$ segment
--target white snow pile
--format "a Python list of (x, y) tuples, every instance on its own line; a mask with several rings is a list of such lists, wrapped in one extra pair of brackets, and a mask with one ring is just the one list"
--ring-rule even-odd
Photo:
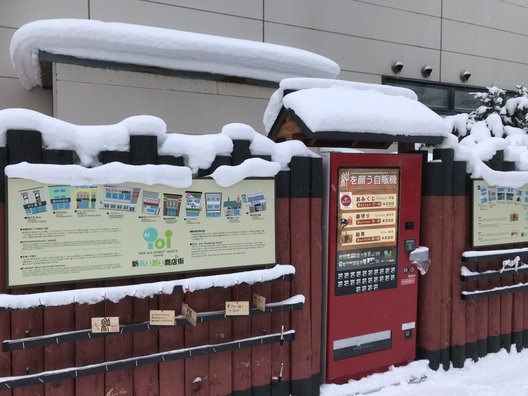
[(300, 49), (266, 43), (153, 27), (121, 23), (111, 23), (94, 20), (72, 19), (52, 19), (31, 22), (18, 29), (12, 37), (10, 49), (12, 63), (23, 86), (28, 89), (41, 84), (41, 73), (38, 52), (43, 51), (58, 55), (73, 56), (82, 59), (98, 60), (158, 67), (167, 69), (203, 72), (276, 82), (289, 77), (313, 77), (334, 78), (340, 73), (340, 68), (334, 61), (319, 55)]
[[(470, 114), (464, 113), (446, 117), (445, 120), (452, 132), (438, 148), (453, 148), (455, 155), (455, 160), (467, 162), (467, 172), (471, 174), (473, 178), (482, 178), (491, 185), (515, 188), (528, 184), (528, 119), (526, 115), (528, 111), (528, 97), (522, 96), (509, 99), (502, 105), (504, 91), (496, 87), (489, 87), (487, 93), (481, 93), (477, 95), (484, 104), (480, 106)], [(517, 171), (506, 172), (493, 170), (484, 162), (491, 160), (498, 151), (504, 151), (504, 161), (514, 162)]]
[(528, 358), (528, 350), (524, 349), (518, 354), (513, 346), (510, 353), (503, 349), (496, 353), (489, 354), (477, 362), (467, 359), (462, 369), (450, 368), (447, 372), (441, 369), (436, 371), (429, 369), (425, 360), (415, 361), (405, 366), (395, 368), (393, 367), (386, 373), (375, 374), (343, 385), (325, 384), (321, 386), (321, 396), (341, 396), (364, 395), (389, 396), (486, 396), (524, 396), (528, 394), (528, 385), (526, 381), (526, 362)]
[[(341, 132), (363, 132), (393, 135), (420, 136), (447, 136), (450, 131), (449, 127), (440, 116), (418, 101), (415, 93), (409, 89), (382, 85), (325, 79), (307, 78), (293, 78), (281, 81), (279, 89), (272, 95), (264, 116), (265, 130), (269, 132), (282, 107), (293, 110), (303, 121), (312, 132), (336, 131)], [(285, 91), (295, 91), (284, 95)]]
[[(229, 274), (223, 274), (197, 277), (175, 280), (120, 286), (81, 289), (39, 293), (20, 295), (0, 294), (0, 308), (9, 309), (24, 309), (41, 306), (51, 307), (73, 304), (95, 304), (105, 300), (116, 303), (127, 297), (144, 298), (152, 297), (162, 294), (172, 294), (175, 287), (181, 287), (185, 293), (219, 287), (225, 288), (235, 286), (243, 283), (251, 285), (257, 283), (265, 282), (277, 279), (283, 276), (295, 274), (295, 267), (285, 264), (281, 264), (268, 269), (246, 271)], [(296, 295), (283, 303), (293, 303), (304, 302), (304, 296)]]
[[(6, 166), (6, 176), (11, 177), (29, 178), (44, 183), (78, 184), (80, 182), (90, 184), (137, 182), (150, 185), (155, 184), (163, 184), (178, 188), (189, 187), (192, 183), (192, 177), (201, 169), (208, 169), (217, 155), (231, 155), (233, 148), (233, 140), (246, 140), (250, 142), (250, 152), (255, 155), (269, 155), (273, 161), (267, 161), (257, 158), (252, 158), (237, 166), (220, 166), (211, 176), (220, 186), (227, 187), (236, 183), (247, 177), (272, 177), (282, 169), (286, 169), (293, 156), (319, 157), (298, 141), (275, 143), (246, 124), (235, 123), (226, 125), (220, 133), (207, 135), (189, 135), (174, 133), (166, 133), (166, 123), (159, 118), (147, 115), (130, 117), (114, 125), (100, 125), (96, 126), (76, 125), (26, 109), (0, 109), (0, 146), (6, 146), (6, 130), (37, 130), (41, 132), (44, 149), (54, 149), (73, 150), (78, 158), (78, 163), (71, 165), (32, 164), (24, 163)], [(158, 152), (162, 155), (170, 155), (184, 158), (185, 167), (165, 165), (144, 165), (138, 166), (115, 163), (101, 165), (98, 156), (101, 151), (128, 151), (131, 135), (155, 135), (158, 139)]]

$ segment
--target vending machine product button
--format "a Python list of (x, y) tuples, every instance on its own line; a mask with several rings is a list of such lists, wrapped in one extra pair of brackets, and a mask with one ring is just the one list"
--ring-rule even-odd
[(410, 252), (416, 249), (416, 240), (414, 239), (408, 239), (404, 241), (404, 251), (406, 252)]

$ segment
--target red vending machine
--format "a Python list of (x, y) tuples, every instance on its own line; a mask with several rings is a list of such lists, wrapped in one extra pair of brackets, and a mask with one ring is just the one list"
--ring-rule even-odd
[(327, 263), (326, 292), (326, 363), (324, 367), (326, 382), (341, 382), (386, 369), (391, 365), (401, 364), (414, 360), (416, 347), (416, 329), (418, 269), (409, 260), (409, 253), (419, 245), (419, 236), (422, 156), (417, 154), (364, 154), (331, 152), (323, 154), (326, 176), (326, 242)]

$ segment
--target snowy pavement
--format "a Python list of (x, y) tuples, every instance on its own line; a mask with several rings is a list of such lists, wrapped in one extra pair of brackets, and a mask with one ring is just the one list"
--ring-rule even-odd
[(528, 350), (523, 350), (518, 354), (513, 346), (511, 353), (503, 350), (495, 354), (490, 354), (476, 362), (467, 359), (464, 368), (434, 371), (429, 369), (425, 360), (415, 361), (404, 367), (392, 368), (389, 372), (369, 376), (357, 381), (352, 381), (343, 385), (324, 384), (321, 388), (321, 396), (347, 396), (365, 394), (380, 396), (520, 396), (528, 396)]

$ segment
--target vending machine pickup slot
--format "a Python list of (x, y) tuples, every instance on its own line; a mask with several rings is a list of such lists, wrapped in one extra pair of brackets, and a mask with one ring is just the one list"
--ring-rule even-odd
[(353, 357), (389, 349), (392, 347), (392, 339), (390, 330), (386, 330), (384, 331), (333, 341), (333, 355), (334, 361)]

